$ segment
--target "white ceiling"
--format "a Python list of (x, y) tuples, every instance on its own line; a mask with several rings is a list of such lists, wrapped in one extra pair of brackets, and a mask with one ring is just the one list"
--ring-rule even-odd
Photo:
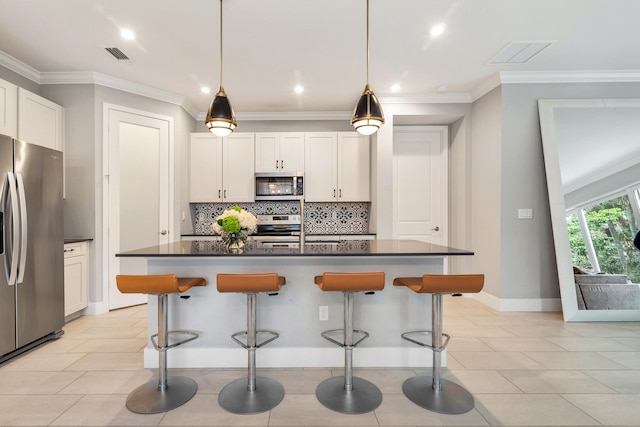
[[(534, 72), (529, 78), (551, 81), (559, 76), (581, 79), (591, 78), (640, 81), (640, 0), (370, 0), (370, 83), (378, 96), (389, 103), (395, 100), (470, 101), (491, 87), (497, 73)], [(219, 1), (213, 0), (0, 0), (0, 63), (40, 83), (80, 82), (120, 79), (138, 89), (143, 88), (172, 97), (194, 115), (206, 111), (212, 96), (199, 93), (203, 84), (217, 90), (219, 82)], [(224, 86), (236, 112), (326, 112), (351, 111), (366, 82), (365, 69), (366, 59), (365, 0), (225, 0), (223, 4), (224, 30)], [(492, 65), (487, 63), (504, 47), (515, 41), (554, 41), (552, 45), (524, 64)], [(103, 47), (118, 47), (132, 59), (128, 62), (116, 61)], [(138, 34), (135, 42), (120, 39), (118, 28), (129, 27)], [(437, 39), (429, 35), (430, 26), (444, 21), (447, 31)], [(302, 95), (296, 95), (292, 89), (297, 83), (306, 87)], [(393, 94), (391, 85), (399, 84), (402, 90)]]

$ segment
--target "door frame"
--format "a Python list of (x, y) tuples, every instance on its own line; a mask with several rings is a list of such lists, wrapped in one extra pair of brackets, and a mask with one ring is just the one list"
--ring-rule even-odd
[[(439, 133), (442, 145), (440, 160), (441, 188), (440, 200), (441, 220), (443, 231), (440, 244), (444, 246), (448, 246), (450, 237), (449, 232), (449, 197), (450, 193), (449, 182), (449, 127), (446, 125), (416, 125), (398, 126), (394, 126), (393, 133), (406, 133), (435, 132)], [(392, 219), (392, 236), (396, 236), (396, 229), (397, 213), (398, 207), (393, 202)], [(392, 171), (394, 181), (392, 185), (395, 191), (396, 185), (395, 178), (395, 153), (392, 160)], [(447, 268), (447, 258), (445, 258), (445, 272)]]
[(146, 111), (104, 102), (103, 107), (102, 137), (103, 142), (102, 159), (102, 268), (103, 275), (102, 282), (102, 300), (104, 312), (109, 312), (109, 278), (111, 274), (110, 268), (109, 243), (109, 223), (110, 189), (109, 185), (110, 169), (110, 153), (111, 149), (109, 135), (109, 117), (111, 112), (121, 112), (164, 121), (168, 124), (168, 200), (168, 228), (170, 239), (175, 233), (174, 197), (175, 189), (174, 128), (173, 117), (161, 115)]

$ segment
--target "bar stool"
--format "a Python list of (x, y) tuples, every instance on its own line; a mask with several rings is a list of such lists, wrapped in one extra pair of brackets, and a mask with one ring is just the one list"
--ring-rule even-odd
[[(443, 333), (442, 316), (442, 295), (456, 293), (477, 293), (482, 290), (484, 282), (484, 274), (473, 274), (469, 275), (425, 275), (418, 277), (395, 278), (393, 284), (397, 286), (405, 286), (417, 293), (432, 293), (432, 330), (415, 331), (407, 332), (401, 335), (403, 339), (422, 346), (431, 348), (433, 352), (432, 376), (414, 376), (403, 383), (403, 392), (412, 402), (426, 409), (445, 414), (460, 414), (470, 411), (474, 406), (473, 396), (463, 387), (451, 381), (441, 378), (441, 353), (445, 348), (450, 338), (448, 334)], [(431, 335), (431, 344), (426, 343), (415, 338), (420, 335)]]
[[(182, 405), (191, 399), (197, 391), (197, 383), (191, 378), (180, 376), (167, 376), (167, 350), (198, 338), (198, 334), (193, 331), (168, 331), (168, 295), (174, 293), (182, 293), (195, 286), (205, 286), (207, 281), (203, 278), (178, 278), (174, 273), (164, 275), (116, 275), (116, 281), (119, 291), (123, 293), (140, 293), (158, 296), (158, 333), (150, 337), (152, 344), (159, 354), (158, 380), (152, 380), (134, 389), (127, 397), (126, 406), (132, 412), (143, 414), (152, 414), (169, 411)], [(173, 343), (169, 345), (169, 335), (177, 335), (177, 334), (188, 337)]]
[[(220, 391), (218, 399), (220, 406), (230, 412), (237, 414), (254, 414), (267, 411), (278, 405), (284, 397), (284, 387), (277, 381), (271, 378), (256, 376), (256, 364), (255, 353), (257, 349), (278, 338), (279, 334), (273, 331), (257, 329), (257, 294), (265, 292), (274, 296), (286, 282), (285, 277), (280, 276), (276, 273), (266, 273), (262, 274), (217, 274), (217, 288), (219, 292), (247, 293), (247, 330), (233, 334), (232, 339), (248, 350), (248, 373), (246, 379), (242, 378), (228, 384)], [(258, 334), (266, 336), (264, 340), (258, 342)], [(243, 335), (247, 342), (239, 339)]]
[[(352, 352), (354, 347), (369, 336), (367, 332), (353, 329), (353, 301), (355, 292), (368, 292), (379, 291), (383, 289), (385, 280), (384, 272), (338, 273), (325, 273), (321, 276), (316, 276), (314, 280), (322, 291), (339, 291), (344, 293), (344, 329), (325, 330), (320, 336), (345, 349), (344, 375), (328, 378), (317, 386), (316, 395), (319, 401), (326, 407), (337, 412), (349, 414), (360, 414), (372, 411), (378, 407), (382, 401), (382, 394), (378, 387), (369, 381), (353, 376)], [(341, 342), (330, 336), (341, 331), (343, 341)]]

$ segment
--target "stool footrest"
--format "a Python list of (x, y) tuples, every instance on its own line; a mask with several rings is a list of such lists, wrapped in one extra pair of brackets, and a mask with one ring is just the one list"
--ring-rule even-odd
[[(259, 348), (273, 341), (279, 337), (279, 333), (269, 330), (256, 330), (256, 344), (254, 348)], [(233, 340), (246, 349), (250, 348), (247, 343), (247, 331), (241, 331), (236, 333), (231, 336)], [(269, 337), (261, 341), (260, 342), (260, 335), (266, 335)], [(243, 336), (244, 340), (239, 339), (239, 337)]]
[[(341, 339), (344, 339), (344, 329), (331, 329), (333, 330), (328, 330), (321, 333), (321, 336), (327, 340), (341, 347), (346, 347), (345, 343), (334, 338), (330, 335), (339, 335)], [(369, 333), (365, 331), (353, 329), (353, 333), (354, 337), (354, 341), (351, 347), (355, 347), (356, 346), (365, 339), (369, 337)]]
[(410, 336), (427, 336), (432, 337), (434, 331), (428, 330), (419, 330), (417, 331), (411, 331), (401, 334), (401, 337), (406, 340), (424, 347), (430, 348), (434, 351), (442, 352), (445, 349), (450, 339), (450, 335), (442, 332), (442, 336), (446, 338), (445, 339), (440, 348), (436, 348), (431, 344), (425, 341), (422, 341)]
[(185, 335), (189, 337), (170, 344), (169, 344), (162, 348), (158, 346), (157, 340), (158, 334), (153, 334), (150, 338), (152, 343), (154, 347), (157, 351), (167, 351), (167, 350), (197, 339), (199, 336), (199, 334), (193, 331), (187, 330), (173, 330), (168, 332), (168, 337), (171, 337), (173, 335)]

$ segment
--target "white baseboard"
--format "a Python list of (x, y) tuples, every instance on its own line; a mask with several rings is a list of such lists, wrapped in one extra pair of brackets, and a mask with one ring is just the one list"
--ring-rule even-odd
[(525, 299), (521, 298), (509, 299), (501, 299), (494, 296), (483, 291), (473, 296), (478, 301), (498, 311), (508, 312), (515, 311), (552, 312), (557, 312), (562, 311), (561, 301), (560, 298), (537, 298)]
[(88, 308), (85, 308), (82, 314), (85, 315), (95, 315), (107, 313), (109, 311), (108, 304), (105, 302), (90, 302), (87, 307)]
[[(256, 352), (256, 365), (260, 368), (295, 368), (318, 367), (338, 367), (344, 365), (344, 351), (338, 348), (262, 348)], [(167, 351), (167, 367), (172, 368), (247, 368), (247, 350), (240, 348), (175, 348)], [(432, 352), (429, 348), (417, 347), (387, 347), (385, 348), (358, 348), (354, 350), (353, 357), (354, 367), (432, 367)], [(144, 368), (158, 368), (158, 352), (154, 349), (149, 347), (144, 349)], [(442, 367), (446, 366), (446, 350), (441, 355)]]

